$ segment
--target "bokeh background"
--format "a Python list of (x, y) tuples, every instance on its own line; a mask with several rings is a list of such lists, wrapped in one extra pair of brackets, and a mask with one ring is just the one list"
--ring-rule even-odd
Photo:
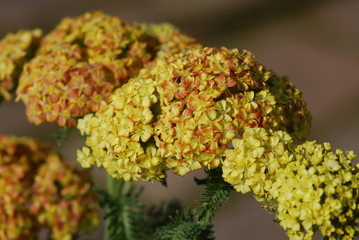
[[(247, 49), (255, 54), (257, 60), (281, 75), (288, 75), (296, 86), (301, 89), (313, 116), (313, 124), (310, 139), (315, 139), (319, 142), (330, 142), (334, 147), (354, 151), (359, 154), (359, 0), (290, 0), (183, 0), (179, 1), (169, 0), (11, 0), (0, 0), (0, 37), (23, 28), (30, 29), (38, 27), (49, 31), (65, 16), (77, 16), (89, 10), (101, 10), (129, 21), (146, 22), (169, 22), (177, 26), (184, 32), (190, 34), (209, 46), (224, 46), (231, 48)], [(279, 225), (273, 222), (273, 217), (262, 210), (250, 194), (244, 195), (234, 192), (229, 202), (215, 217), (215, 231), (217, 240), (233, 240), (242, 239), (249, 240), (270, 239), (283, 240), (288, 239)], [(194, 175), (200, 177), (204, 174), (200, 171), (183, 177), (169, 175), (168, 189), (156, 183), (138, 183), (146, 188), (141, 198), (145, 203), (152, 204), (175, 198), (179, 199), (188, 207), (194, 206), (202, 188), (195, 185), (193, 179)], [(58, 129), (53, 123), (36, 126), (27, 123), (22, 103), (7, 102), (0, 105), (0, 134), (12, 134), (35, 137), (41, 140), (53, 142), (53, 135)], [(74, 130), (63, 144), (57, 148), (67, 160), (76, 163), (76, 149), (82, 146), (79, 134)], [(105, 172), (94, 168), (95, 182), (101, 186), (105, 186)], [(102, 239), (103, 228), (99, 228), (95, 233), (82, 239)]]

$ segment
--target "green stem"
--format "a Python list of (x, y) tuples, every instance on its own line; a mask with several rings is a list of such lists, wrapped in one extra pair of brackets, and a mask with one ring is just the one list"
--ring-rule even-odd
[[(107, 174), (107, 191), (110, 196), (115, 199), (118, 199), (120, 202), (120, 197), (125, 183), (124, 180), (120, 179), (120, 180), (114, 178)], [(104, 240), (111, 240), (110, 231), (109, 220), (106, 220), (105, 223), (105, 233)], [(110, 209), (106, 209), (106, 213), (108, 213)]]
[[(110, 177), (112, 176), (107, 175), (107, 191), (111, 198), (117, 200), (119, 205), (122, 205), (121, 210), (121, 217), (123, 221), (123, 227), (124, 235), (126, 236), (126, 240), (131, 240), (133, 239), (132, 235), (130, 217), (129, 219), (128, 212), (128, 206), (125, 205), (127, 204), (123, 204), (124, 198), (129, 197), (131, 194), (134, 186), (134, 182), (126, 182), (122, 179), (117, 179)], [(112, 240), (110, 234), (110, 229), (109, 220), (106, 220), (105, 225), (105, 240)], [(106, 209), (107, 213), (111, 210), (107, 209)]]
[(120, 179), (116, 179), (112, 177), (109, 175), (107, 175), (107, 190), (110, 195), (111, 196), (116, 199), (120, 200), (120, 197), (123, 190), (125, 184), (124, 180)]

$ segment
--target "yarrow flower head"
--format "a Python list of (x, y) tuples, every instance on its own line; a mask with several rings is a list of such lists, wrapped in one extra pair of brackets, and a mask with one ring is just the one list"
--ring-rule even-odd
[(139, 40), (142, 34), (141, 30), (132, 27), (118, 18), (109, 16), (100, 12), (85, 14), (77, 18), (65, 18), (54, 30), (44, 37), (35, 57), (30, 62), (26, 64), (20, 78), (17, 93), (17, 100), (23, 101), (26, 106), (26, 113), (30, 122), (39, 124), (45, 121), (51, 122), (57, 121), (60, 126), (70, 127), (76, 125), (76, 119), (88, 113), (100, 110), (103, 106), (109, 94), (114, 88), (127, 81), (130, 77), (135, 76), (143, 65), (150, 57), (146, 50), (146, 44)]
[(265, 130), (264, 128), (246, 128), (241, 139), (235, 139), (232, 141), (233, 149), (229, 149), (225, 151), (225, 157), (222, 168), (224, 180), (229, 183), (239, 192), (243, 193), (252, 192), (258, 200), (271, 200), (271, 197), (268, 193), (271, 188), (273, 183), (276, 179), (276, 175), (278, 170), (287, 164), (293, 159), (289, 148), (292, 141), (292, 139), (286, 132), (280, 131)]
[(90, 190), (92, 184), (87, 174), (76, 170), (68, 164), (61, 160), (57, 154), (51, 152), (48, 146), (28, 138), (21, 138), (13, 136), (0, 136), (0, 238), (12, 240), (19, 239), (37, 239), (38, 232), (43, 228), (49, 228), (51, 231), (52, 239), (72, 239), (72, 236), (81, 229), (94, 228), (98, 222), (98, 211), (97, 200)]
[(158, 102), (154, 81), (150, 79), (132, 79), (116, 91), (111, 97), (111, 102), (104, 112), (96, 114), (90, 114), (79, 120), (78, 127), (83, 135), (91, 135), (86, 140), (86, 145), (92, 148), (83, 147), (82, 151), (78, 150), (78, 161), (84, 167), (89, 167), (96, 163), (99, 167), (104, 166), (110, 175), (115, 178), (122, 178), (128, 181), (135, 181), (139, 178), (146, 180), (156, 179), (160, 180), (164, 178), (163, 170), (164, 166), (163, 161), (154, 142), (153, 135), (154, 131), (152, 123), (154, 120), (154, 115), (150, 108)]
[(180, 48), (192, 41), (181, 35), (175, 28), (166, 27), (167, 32), (160, 34), (156, 26), (145, 28), (139, 24), (133, 24), (100, 12), (91, 12), (76, 18), (64, 18), (57, 27), (43, 38), (35, 56), (30, 62), (26, 64), (19, 80), (20, 84), (17, 90), (17, 99), (25, 103), (27, 116), (30, 122), (37, 124), (46, 121), (50, 122), (57, 121), (60, 126), (69, 127), (76, 125), (76, 119), (83, 116), (87, 113), (101, 111), (114, 89), (127, 82), (129, 78), (137, 76), (140, 70), (146, 66), (150, 66), (156, 57), (157, 53), (162, 56), (167, 51), (172, 52), (180, 52)]
[(359, 224), (358, 220), (359, 212), (359, 164), (352, 166), (353, 160), (356, 157), (351, 150), (345, 153), (341, 150), (336, 150), (334, 154), (329, 143), (321, 144), (311, 141), (303, 144), (296, 147), (293, 153), (293, 160), (287, 164), (279, 174), (277, 174), (277, 178), (269, 192), (275, 200), (277, 205), (276, 214), (276, 218), (282, 227), (287, 230), (287, 233), (290, 239), (311, 239), (317, 228), (325, 237), (331, 240), (339, 239), (353, 239), (354, 235), (359, 234)]
[(17, 80), (23, 66), (26, 61), (31, 58), (42, 34), (42, 31), (38, 29), (30, 31), (26, 30), (21, 30), (16, 33), (11, 33), (5, 36), (0, 42), (0, 103), (2, 99), (9, 100), (11, 99), (11, 92), (14, 91), (17, 85)]
[(329, 143), (318, 144), (314, 141), (309, 141), (297, 146), (293, 144), (290, 136), (284, 132), (268, 130), (261, 128), (249, 128), (244, 131), (242, 139), (233, 139), (233, 149), (226, 150), (222, 168), (224, 180), (231, 184), (239, 192), (245, 193), (251, 191), (259, 201), (263, 202), (263, 207), (276, 215), (276, 219), (286, 231), (291, 240), (312, 239), (314, 233), (318, 230), (326, 237), (332, 240), (339, 239), (351, 239), (359, 233), (359, 224), (357, 216), (359, 216), (359, 164), (352, 166), (355, 156), (352, 151), (344, 152), (338, 149), (334, 154)]
[(47, 147), (31, 139), (19, 138), (14, 137), (0, 136), (0, 238), (12, 240), (19, 239), (35, 239), (39, 228), (35, 221), (33, 221), (34, 216), (29, 212), (26, 206), (31, 196), (31, 188), (35, 172), (31, 169), (36, 169), (44, 160), (46, 157)]
[[(276, 130), (290, 130), (297, 136), (305, 135), (308, 131), (310, 120), (310, 115), (300, 93), (287, 79), (279, 77), (268, 71), (260, 64), (254, 61), (252, 54), (247, 51), (240, 51), (223, 48), (194, 49), (165, 58), (159, 59), (150, 71), (143, 72), (127, 84), (126, 87), (143, 98), (129, 100), (124, 92), (130, 91), (118, 89), (111, 97), (112, 101), (104, 112), (87, 116), (79, 122), (78, 127), (82, 133), (88, 135), (86, 145), (83, 150), (78, 152), (79, 160), (82, 165), (88, 167), (95, 163), (96, 159), (107, 159), (106, 165), (102, 164), (113, 177), (115, 172), (121, 172), (123, 167), (128, 161), (126, 156), (128, 149), (132, 149), (134, 138), (139, 147), (149, 144), (157, 159), (162, 162), (160, 169), (173, 169), (178, 175), (184, 175), (191, 171), (205, 167), (211, 169), (221, 165), (222, 157), (230, 142), (237, 136), (242, 134), (245, 128), (261, 127)], [(137, 157), (132, 154), (134, 158), (133, 162), (139, 171), (132, 177), (126, 177), (127, 180), (140, 178), (150, 180), (148, 174), (142, 175), (144, 161), (149, 163), (149, 159)], [(132, 107), (137, 106), (134, 102), (147, 108), (141, 113), (137, 113)], [(279, 92), (271, 91), (274, 84), (281, 86), (283, 91)], [(131, 121), (123, 125), (118, 122), (130, 119)], [(133, 87), (136, 83), (141, 84), (141, 89)], [(128, 143), (124, 143), (119, 137), (125, 137)], [(112, 128), (102, 127), (111, 122)], [(138, 130), (134, 130), (132, 126), (141, 126)], [(148, 118), (143, 118), (141, 114), (147, 114)], [(141, 156), (144, 149), (138, 152)], [(303, 120), (301, 125), (299, 118)], [(142, 139), (144, 132), (146, 137)], [(112, 153), (111, 157), (107, 156)]]
[(93, 230), (99, 224), (98, 213), (98, 204), (95, 196), (91, 191), (92, 183), (89, 181), (90, 177), (84, 172), (80, 172), (72, 166), (61, 160), (59, 156), (52, 153), (47, 156), (46, 162), (39, 167), (32, 186), (33, 194), (31, 200), (30, 211), (37, 219), (38, 223), (51, 229), (53, 239), (72, 239), (72, 236), (77, 233), (80, 229), (86, 232)]

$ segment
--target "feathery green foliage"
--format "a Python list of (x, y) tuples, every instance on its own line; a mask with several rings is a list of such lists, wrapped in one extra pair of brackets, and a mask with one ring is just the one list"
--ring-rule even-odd
[(167, 225), (159, 228), (156, 233), (156, 240), (214, 240), (211, 229), (213, 225), (211, 223), (203, 224), (199, 223), (196, 219), (196, 217), (190, 210), (182, 212), (177, 212), (176, 216), (172, 217)]
[(201, 195), (201, 199), (196, 202), (202, 204), (197, 208), (193, 210), (181, 211), (177, 211), (176, 215), (170, 218), (170, 222), (166, 225), (157, 229), (156, 236), (156, 240), (187, 240), (191, 239), (198, 240), (210, 240), (214, 239), (212, 228), (213, 224), (211, 222), (212, 218), (217, 210), (226, 203), (230, 195), (232, 188), (228, 183), (223, 181), (221, 168), (208, 171), (208, 177), (205, 179), (194, 179), (200, 185), (205, 184), (205, 190)]
[(196, 210), (198, 217), (199, 222), (209, 223), (217, 210), (226, 203), (229, 198), (231, 191), (233, 188), (231, 185), (223, 180), (221, 167), (208, 171), (208, 177), (206, 181), (206, 185), (205, 189), (201, 194), (201, 199), (197, 202), (201, 204)]
[(178, 200), (174, 199), (175, 200), (172, 200), (166, 204), (162, 202), (159, 206), (150, 206), (146, 211), (146, 213), (148, 217), (148, 222), (147, 224), (151, 225), (152, 232), (153, 234), (156, 230), (156, 229), (170, 222), (171, 216), (175, 216), (177, 212), (182, 211), (183, 211), (182, 205), (181, 204)]
[(146, 226), (147, 221), (147, 217), (143, 210), (145, 206), (137, 200), (141, 192), (135, 192), (134, 184), (125, 182), (123, 180), (109, 179), (109, 186), (108, 191), (101, 189), (96, 190), (100, 197), (100, 206), (106, 209), (106, 215), (105, 217), (107, 226), (106, 227), (106, 240), (136, 240), (147, 239), (148, 233)]
[(107, 190), (99, 188), (95, 189), (100, 197), (100, 204), (102, 208), (105, 208), (106, 212), (105, 218), (106, 222), (106, 240), (149, 240), (153, 239), (156, 229), (168, 223), (173, 215), (178, 211), (182, 211), (182, 207), (178, 200), (171, 200), (168, 204), (162, 204), (159, 206), (152, 206), (146, 209), (143, 203), (141, 203), (138, 199), (141, 193), (141, 189), (135, 191), (135, 186), (133, 182), (126, 182), (122, 180), (113, 179), (108, 175), (108, 186)]

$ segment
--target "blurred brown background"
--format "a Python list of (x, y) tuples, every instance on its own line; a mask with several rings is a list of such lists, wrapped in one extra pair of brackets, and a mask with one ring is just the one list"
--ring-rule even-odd
[[(297, 1), (275, 0), (183, 0), (179, 1), (163, 0), (49, 0), (0, 0), (0, 37), (23, 28), (29, 29), (39, 27), (47, 31), (51, 30), (63, 16), (77, 16), (89, 10), (101, 10), (129, 21), (148, 22), (169, 22), (176, 25), (184, 32), (192, 35), (208, 45), (251, 50), (258, 60), (281, 75), (288, 75), (297, 87), (303, 91), (304, 96), (313, 115), (313, 125), (310, 139), (315, 139), (319, 142), (330, 141), (334, 147), (359, 152), (359, 43), (359, 1), (355, 0), (330, 1), (306, 0)], [(217, 240), (232, 240), (287, 239), (283, 231), (249, 194), (245, 195), (233, 193), (229, 203), (219, 212), (214, 220)], [(52, 141), (52, 135), (58, 130), (54, 124), (46, 124), (35, 126), (28, 124), (24, 112), (24, 108), (21, 103), (8, 102), (0, 105), (0, 134), (13, 134), (30, 136)], [(192, 174), (185, 177), (169, 176), (169, 185), (167, 189), (155, 183), (139, 183), (147, 187), (141, 199), (147, 203), (159, 203), (164, 199), (179, 198), (186, 206), (193, 206), (202, 188), (195, 186)], [(82, 145), (77, 132), (73, 131), (68, 139), (59, 149), (68, 160), (76, 163), (76, 149)], [(105, 174), (102, 170), (95, 169), (96, 183), (103, 186)], [(81, 239), (102, 239), (102, 227), (95, 234)], [(197, 176), (203, 175), (200, 171)]]

